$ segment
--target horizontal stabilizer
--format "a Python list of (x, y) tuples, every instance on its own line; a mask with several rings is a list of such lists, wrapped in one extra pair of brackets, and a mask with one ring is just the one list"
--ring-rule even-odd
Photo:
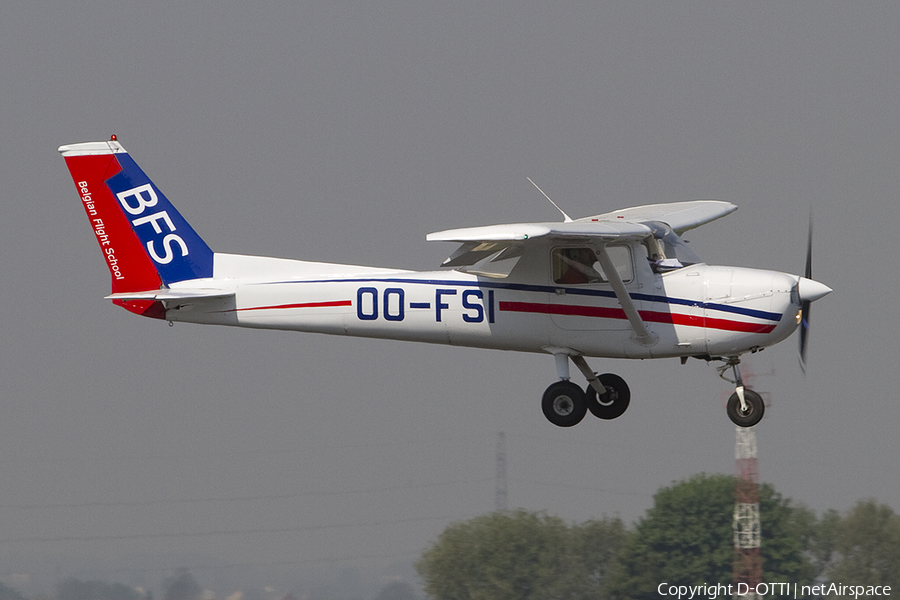
[(208, 289), (196, 288), (194, 289), (161, 289), (133, 292), (115, 293), (105, 297), (106, 299), (115, 300), (153, 300), (158, 301), (181, 300), (188, 299), (193, 300), (216, 299), (234, 297), (235, 291), (226, 291), (215, 289)]

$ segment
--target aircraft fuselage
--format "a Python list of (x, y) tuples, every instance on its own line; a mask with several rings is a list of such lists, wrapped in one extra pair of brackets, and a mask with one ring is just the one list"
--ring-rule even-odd
[(650, 358), (690, 356), (731, 356), (769, 346), (789, 336), (796, 329), (798, 305), (791, 300), (791, 291), (798, 277), (772, 271), (698, 264), (660, 275), (636, 262), (636, 276), (625, 286), (655, 339), (651, 345), (639, 342), (609, 285), (560, 285), (549, 280), (537, 284), (533, 272), (523, 281), (513, 273), (501, 280), (450, 270), (419, 272), (215, 253), (215, 285), (234, 292), (234, 297), (167, 302), (166, 320), (391, 339), (530, 352), (547, 352), (549, 348), (565, 347), (589, 357)]

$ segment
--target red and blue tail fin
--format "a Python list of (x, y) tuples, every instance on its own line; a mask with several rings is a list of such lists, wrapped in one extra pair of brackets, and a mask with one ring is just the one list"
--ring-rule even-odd
[[(213, 252), (133, 160), (113, 135), (112, 141), (81, 143), (59, 147), (71, 173), (85, 210), (110, 271), (113, 293), (135, 292), (159, 289), (179, 281), (213, 277)], [(131, 301), (115, 300), (131, 312), (163, 319), (164, 309), (159, 303), (148, 301)]]

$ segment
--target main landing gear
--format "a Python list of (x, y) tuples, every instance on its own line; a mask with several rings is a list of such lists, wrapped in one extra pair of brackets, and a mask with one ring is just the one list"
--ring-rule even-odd
[[(630, 391), (625, 381), (616, 374), (602, 374), (598, 375), (589, 368), (583, 356), (560, 353), (554, 355), (560, 381), (550, 385), (544, 393), (542, 401), (542, 408), (545, 416), (552, 423), (560, 427), (570, 427), (579, 423), (589, 410), (595, 417), (607, 420), (617, 418), (624, 413), (630, 402)], [(576, 365), (588, 381), (588, 386), (584, 391), (577, 385), (569, 380), (569, 358)]]
[[(764, 401), (759, 394), (744, 386), (739, 369), (740, 358), (731, 356), (726, 363), (717, 369), (721, 378), (735, 384), (735, 391), (729, 398), (726, 405), (726, 411), (732, 422), (741, 427), (751, 427), (755, 425), (762, 419), (765, 409)], [(729, 367), (733, 369), (734, 379), (728, 379), (725, 374)]]

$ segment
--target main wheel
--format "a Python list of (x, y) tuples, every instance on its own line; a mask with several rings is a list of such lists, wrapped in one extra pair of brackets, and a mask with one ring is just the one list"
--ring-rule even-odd
[(584, 393), (579, 386), (569, 381), (559, 381), (549, 386), (543, 395), (542, 404), (543, 413), (550, 422), (560, 427), (570, 427), (579, 423), (584, 417), (587, 411), (587, 407)]
[(607, 389), (606, 394), (599, 397), (593, 386), (588, 385), (585, 393), (587, 407), (595, 417), (606, 420), (614, 419), (622, 415), (628, 407), (630, 402), (630, 391), (626, 381), (617, 375), (607, 373), (598, 376), (600, 383)]
[(755, 425), (763, 418), (765, 407), (764, 402), (761, 396), (752, 390), (744, 388), (744, 397), (748, 406), (746, 410), (742, 410), (740, 400), (737, 392), (733, 393), (729, 398), (727, 402), (726, 409), (728, 415), (732, 422), (741, 427), (750, 427)]

